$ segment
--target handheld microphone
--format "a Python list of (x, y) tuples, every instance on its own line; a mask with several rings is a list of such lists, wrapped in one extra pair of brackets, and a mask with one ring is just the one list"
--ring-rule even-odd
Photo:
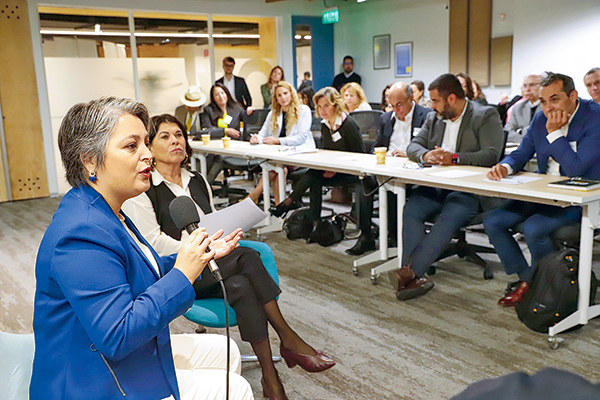
[[(178, 229), (184, 229), (190, 234), (199, 228), (200, 217), (192, 199), (186, 196), (180, 196), (172, 200), (169, 206), (170, 215)], [(210, 271), (218, 282), (222, 281), (222, 277), (219, 269), (214, 259), (211, 259), (208, 264)], [(206, 247), (206, 252), (210, 252), (210, 247)]]

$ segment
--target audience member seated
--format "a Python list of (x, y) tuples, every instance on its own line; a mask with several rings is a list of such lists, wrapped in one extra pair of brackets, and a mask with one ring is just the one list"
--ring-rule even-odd
[[(391, 85), (389, 99), (394, 110), (382, 114), (379, 120), (379, 132), (371, 151), (372, 153), (375, 147), (387, 147), (387, 156), (398, 157), (406, 157), (406, 149), (413, 137), (417, 134), (424, 123), (428, 113), (433, 110), (420, 106), (414, 102), (411, 86), (402, 82)], [(397, 247), (397, 201), (396, 196), (390, 193), (388, 197), (388, 242), (391, 247)], [(360, 241), (353, 247), (348, 250), (348, 254), (359, 255), (365, 253), (364, 244)], [(369, 192), (375, 190), (377, 184), (374, 177), (366, 176), (363, 183)], [(373, 196), (368, 196), (369, 206), (369, 219), (371, 219), (373, 207)]]
[(222, 83), (229, 91), (232, 97), (238, 101), (242, 106), (245, 109), (252, 106), (252, 99), (248, 88), (244, 78), (232, 75), (235, 65), (235, 61), (233, 57), (228, 56), (223, 59), (223, 64), (224, 76), (215, 81), (218, 83)]
[[(67, 112), (60, 126), (58, 142), (67, 179), (72, 188), (63, 198), (41, 242), (36, 263), (36, 287), (33, 326), (35, 341), (35, 351), (29, 395), (29, 399), (115, 399), (119, 398), (192, 400), (223, 399), (225, 394), (226, 337), (213, 336), (170, 335), (169, 324), (192, 306), (194, 299), (193, 283), (212, 258), (222, 260), (234, 249), (242, 232), (218, 240), (209, 238), (204, 230), (196, 230), (182, 244), (177, 254), (160, 258), (121, 209), (123, 202), (148, 191), (152, 156), (147, 146), (149, 114), (144, 104), (128, 99), (108, 97), (75, 105)], [(237, 347), (232, 343), (234, 359), (231, 365), (231, 399), (253, 399), (252, 388), (238, 373), (240, 369)]]
[(345, 85), (341, 89), (340, 93), (343, 97), (346, 108), (348, 112), (367, 110), (371, 110), (372, 109), (368, 102), (365, 94), (362, 88), (359, 84), (353, 82)]
[(592, 97), (593, 101), (600, 104), (600, 68), (595, 67), (588, 71), (584, 77), (584, 83), (590, 96)]
[(311, 88), (313, 87), (313, 83), (311, 79), (311, 75), (310, 71), (305, 71), (303, 76), (303, 80), (298, 90), (298, 92), (299, 92), (306, 87), (310, 86)]
[(464, 73), (461, 72), (456, 75), (459, 81), (467, 99), (471, 101), (475, 101), (475, 93), (474, 93), (472, 80), (468, 74)]
[(423, 107), (431, 109), (432, 104), (430, 99), (425, 95), (425, 86), (423, 81), (419, 80), (414, 80), (410, 85), (413, 94), (414, 102), (419, 105)]
[[(254, 110), (251, 106), (246, 110), (233, 98), (226, 87), (221, 83), (216, 82), (211, 88), (210, 93), (211, 103), (205, 109), (201, 116), (202, 125), (203, 129), (208, 131), (212, 138), (219, 138), (227, 136), (233, 139), (240, 139), (240, 124), (244, 114), (250, 115)], [(207, 165), (208, 171), (207, 178), (209, 182), (213, 182), (223, 167), (223, 156), (209, 154), (207, 158)]]
[[(261, 129), (257, 135), (253, 135), (250, 139), (251, 144), (257, 144), (261, 143), (269, 145), (300, 146), (304, 146), (310, 148), (316, 148), (313, 136), (311, 131), (312, 115), (310, 108), (308, 106), (301, 104), (295, 89), (287, 82), (281, 81), (276, 85), (274, 90), (275, 100), (272, 105), (272, 109), (267, 116)], [(278, 174), (271, 170), (267, 179), (272, 183), (274, 199), (276, 204), (280, 204)], [(257, 204), (263, 191), (263, 186), (262, 179), (266, 178), (263, 176), (257, 185), (248, 196)], [(287, 177), (288, 166), (283, 170)]]
[(535, 73), (529, 75), (524, 78), (522, 86), (522, 93), (525, 101), (517, 102), (511, 109), (511, 114), (504, 128), (508, 133), (507, 141), (520, 144), (526, 132), (535, 113), (541, 109), (539, 97), (540, 85), (543, 79), (543, 75)]
[(185, 125), (190, 135), (194, 135), (202, 129), (201, 120), (202, 107), (206, 102), (207, 98), (199, 86), (190, 86), (186, 92), (182, 93), (180, 98), (182, 105), (177, 107), (174, 114), (177, 119)]
[(488, 103), (485, 95), (482, 91), (480, 86), (479, 83), (473, 80), (472, 83), (472, 87), (474, 94), (474, 101), (475, 101), (483, 105), (488, 105)]
[(298, 95), (302, 103), (303, 104), (307, 106), (313, 111), (315, 110), (314, 101), (313, 103), (314, 91), (312, 87), (313, 86), (305, 86), (298, 91)]
[(390, 103), (389, 100), (389, 94), (392, 84), (387, 84), (382, 93), (382, 97), (379, 109), (384, 112), (388, 112), (393, 110), (393, 108)]
[(358, 83), (360, 85), (362, 82), (361, 76), (354, 72), (354, 61), (352, 56), (346, 55), (343, 60), (343, 68), (344, 72), (337, 75), (335, 77), (332, 84), (332, 87), (341, 92), (341, 88), (346, 84), (352, 82)]
[[(407, 149), (408, 156), (411, 161), (439, 165), (461, 165), (492, 166), (497, 162), (502, 151), (503, 141), (503, 134), (498, 113), (493, 107), (483, 106), (475, 102), (467, 100), (457, 77), (450, 74), (443, 74), (429, 85), (429, 91), (435, 113), (429, 113), (424, 126), (410, 143)], [(402, 234), (402, 268), (395, 271), (398, 282), (396, 295), (399, 300), (407, 300), (426, 293), (435, 285), (423, 276), (435, 260), (439, 257), (449, 244), (456, 231), (467, 224), (479, 211), (479, 198), (472, 194), (424, 186), (420, 186), (413, 190), (404, 207)], [(427, 235), (425, 223), (437, 215), (436, 220)]]
[[(540, 88), (540, 100), (543, 113), (536, 113), (519, 147), (491, 169), (487, 175), (489, 179), (498, 180), (522, 170), (528, 161), (537, 153), (538, 173), (551, 175), (600, 179), (600, 106), (592, 101), (579, 98), (572, 79), (565, 75), (548, 72)], [(542, 258), (555, 250), (551, 239), (552, 233), (562, 226), (575, 223), (580, 220), (582, 211), (580, 206), (562, 207), (513, 200), (489, 214), (484, 221), (485, 230), (498, 255), (507, 274), (517, 273), (521, 282), (514, 291), (501, 299), (498, 303), (503, 306), (513, 306), (518, 303), (522, 302), (532, 280), (534, 268), (544, 267), (538, 264)], [(527, 262), (519, 246), (513, 237), (512, 229), (520, 223), (524, 225), (524, 237), (530, 251), (532, 260), (531, 267)]]
[(496, 107), (499, 113), (503, 126), (505, 126), (508, 119), (509, 113), (509, 109), (512, 114), (512, 108), (516, 103), (520, 101), (524, 101), (523, 96), (522, 97), (523, 91), (522, 85), (520, 89), (522, 93), (513, 97), (509, 99), (509, 95), (505, 93), (501, 93), (499, 102)]
[[(371, 211), (367, 209), (367, 203), (362, 195), (362, 188), (357, 176), (334, 172), (310, 169), (296, 185), (290, 196), (283, 201), (276, 207), (272, 207), (271, 213), (278, 218), (288, 211), (301, 206), (301, 197), (310, 188), (310, 211), (309, 218), (316, 222), (320, 219), (322, 202), (322, 187), (355, 184), (357, 188), (356, 195), (359, 199), (359, 226), (361, 233), (359, 241), (365, 242), (365, 251), (375, 249), (375, 242), (371, 228), (370, 216)], [(340, 94), (334, 88), (326, 87), (317, 92), (314, 97), (314, 101), (317, 107), (317, 111), (322, 119), (322, 149), (362, 153), (366, 152), (360, 130), (355, 120), (344, 112), (344, 105)]]
[(263, 108), (270, 108), (272, 103), (273, 89), (280, 81), (284, 80), (284, 74), (283, 70), (280, 66), (276, 66), (270, 71), (268, 82), (264, 84), (260, 87), (263, 100)]
[[(258, 252), (246, 247), (238, 247), (217, 261), (227, 290), (229, 303), (235, 309), (242, 340), (250, 343), (259, 360), (263, 375), (261, 382), (266, 393), (272, 393), (268, 398), (286, 399), (284, 390), (273, 363), (268, 334), (269, 321), (281, 340), (281, 354), (287, 361), (306, 360), (300, 366), (306, 369), (313, 369), (317, 372), (330, 368), (335, 364), (331, 359), (316, 351), (299, 337), (289, 326), (280, 311), (276, 298), (282, 292), (265, 269)], [(179, 251), (188, 234), (178, 229), (170, 216), (169, 205), (176, 196), (187, 196), (193, 199), (201, 215), (209, 214), (214, 211), (210, 186), (202, 176), (187, 169), (191, 151), (184, 128), (172, 115), (164, 114), (152, 118), (149, 135), (149, 146), (154, 161), (149, 190), (135, 198), (127, 201), (124, 210), (139, 228), (140, 232), (152, 246), (165, 255)], [(194, 282), (195, 298), (221, 297), (221, 287), (207, 268), (202, 273), (202, 278)], [(238, 235), (238, 230), (231, 235)]]

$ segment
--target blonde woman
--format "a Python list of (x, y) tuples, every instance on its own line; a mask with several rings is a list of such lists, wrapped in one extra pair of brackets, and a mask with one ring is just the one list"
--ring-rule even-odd
[(354, 82), (350, 82), (343, 86), (340, 92), (343, 97), (344, 103), (346, 108), (348, 112), (367, 110), (371, 110), (372, 109), (368, 102), (365, 94), (360, 84)]
[[(272, 109), (268, 114), (262, 127), (258, 134), (251, 137), (249, 141), (253, 144), (283, 145), (286, 146), (304, 146), (312, 148), (316, 147), (311, 130), (312, 116), (311, 111), (309, 107), (301, 103), (295, 90), (288, 82), (282, 81), (274, 87), (274, 94), (275, 100), (272, 105)], [(272, 170), (269, 174), (269, 181), (272, 182), (274, 195), (276, 204), (280, 203), (277, 174)], [(262, 177), (261, 180), (249, 196), (256, 204), (262, 192)], [(287, 167), (284, 170), (287, 177)]]
[(270, 108), (272, 103), (273, 91), (276, 85), (280, 82), (284, 80), (284, 74), (283, 69), (279, 66), (275, 66), (271, 71), (269, 75), (269, 79), (267, 83), (263, 84), (260, 88), (263, 99), (264, 104), (263, 108)]
[[(341, 173), (310, 169), (298, 183), (289, 197), (284, 200), (277, 206), (270, 209), (271, 214), (279, 218), (289, 210), (301, 207), (301, 197), (310, 188), (310, 209), (309, 218), (315, 221), (320, 219), (322, 200), (322, 186), (335, 186), (353, 184), (357, 185), (356, 195), (361, 198), (359, 204), (361, 208), (359, 226), (362, 233), (357, 244), (366, 251), (375, 249), (375, 241), (371, 229), (370, 212), (362, 207), (371, 205), (362, 199), (363, 191), (358, 177)], [(313, 99), (321, 119), (322, 149), (362, 153), (366, 152), (359, 126), (354, 119), (345, 112), (345, 107), (341, 96), (335, 88), (327, 87), (317, 92)]]

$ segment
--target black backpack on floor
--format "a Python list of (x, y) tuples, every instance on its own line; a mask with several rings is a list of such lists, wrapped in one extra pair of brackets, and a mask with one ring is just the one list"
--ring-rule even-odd
[(284, 221), (282, 229), (286, 235), (288, 239), (292, 240), (297, 239), (308, 239), (314, 229), (315, 221), (309, 218), (309, 207), (304, 207), (293, 211)]
[[(526, 294), (523, 302), (515, 305), (518, 317), (529, 329), (547, 334), (549, 327), (553, 326), (577, 310), (579, 289), (578, 284), (578, 251), (569, 248), (564, 250), (551, 253), (541, 260), (535, 271), (532, 283)], [(595, 275), (592, 271), (591, 284), (590, 305), (594, 304), (598, 283)]]

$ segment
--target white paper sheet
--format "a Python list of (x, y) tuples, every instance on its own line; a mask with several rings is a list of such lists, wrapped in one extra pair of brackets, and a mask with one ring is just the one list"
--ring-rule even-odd
[(427, 174), (429, 175), (438, 177), (451, 178), (460, 178), (477, 175), (481, 174), (481, 172), (477, 172), (473, 171), (457, 169), (450, 169), (446, 170), (436, 172)]
[(243, 231), (247, 231), (259, 222), (265, 219), (268, 215), (257, 206), (251, 199), (247, 198), (241, 202), (213, 213), (208, 214), (202, 217), (199, 224), (200, 227), (205, 227), (209, 235), (216, 233), (220, 229), (224, 229), (224, 235), (229, 234), (238, 228), (242, 228)]
[(482, 181), (497, 183), (514, 184), (522, 184), (532, 182), (541, 179), (541, 177), (519, 176), (509, 176), (497, 181), (491, 180), (486, 178)]

